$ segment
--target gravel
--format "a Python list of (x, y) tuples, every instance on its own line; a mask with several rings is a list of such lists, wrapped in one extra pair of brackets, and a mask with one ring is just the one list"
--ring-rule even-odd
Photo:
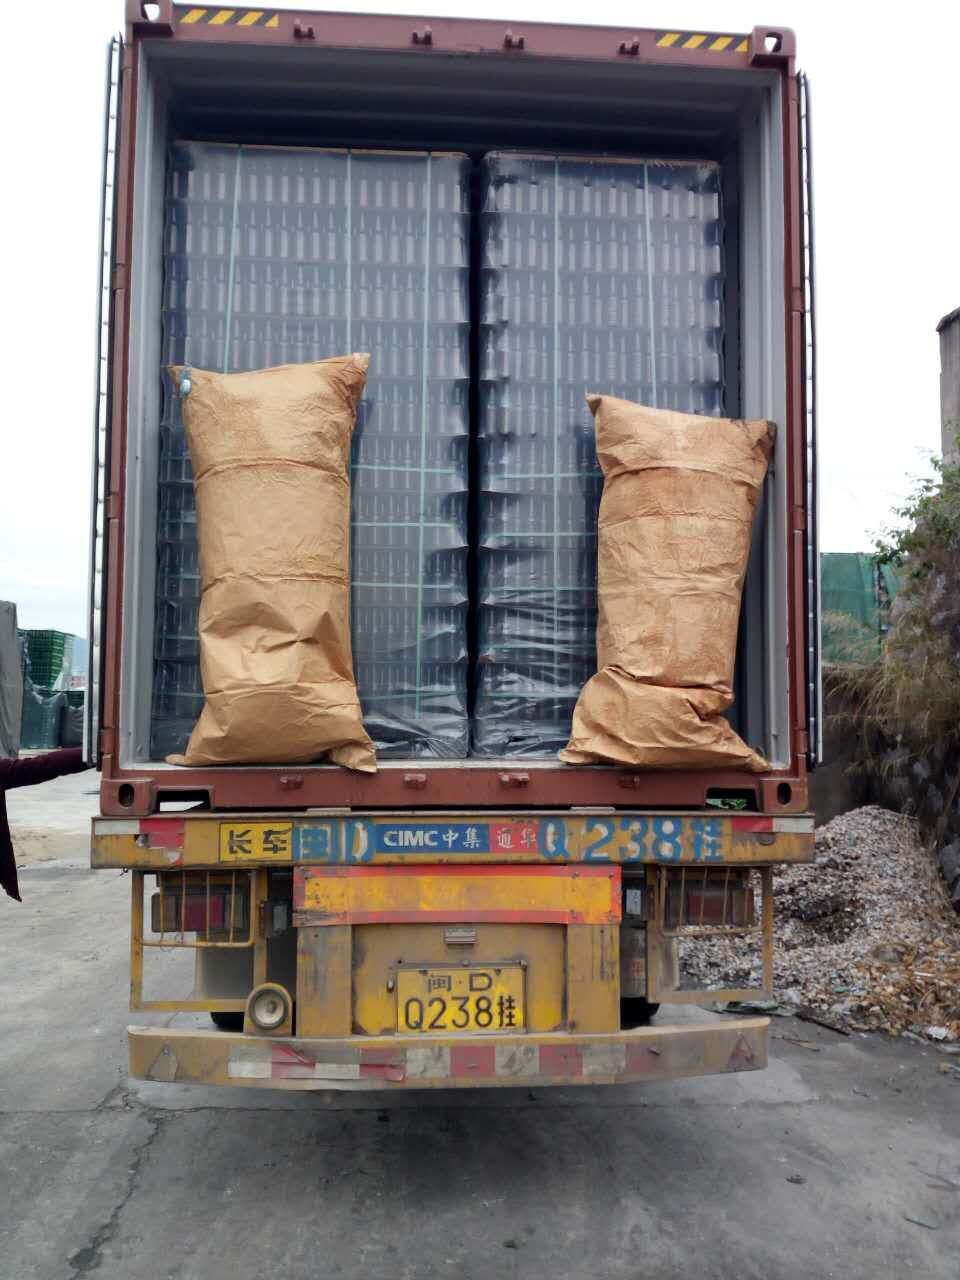
[[(815, 862), (779, 868), (774, 876), (775, 950), (775, 998), (785, 1011), (806, 1011), (846, 1030), (881, 1030), (949, 1045), (960, 1041), (960, 923), (934, 862), (920, 844), (914, 821), (899, 814), (871, 806), (843, 814), (817, 831)], [(748, 974), (758, 983), (760, 974), (758, 957), (752, 945), (737, 940), (685, 948), (684, 967), (710, 986), (724, 986), (724, 977)]]

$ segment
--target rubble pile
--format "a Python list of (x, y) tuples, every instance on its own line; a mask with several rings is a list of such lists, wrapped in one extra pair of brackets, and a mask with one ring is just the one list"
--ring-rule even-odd
[[(880, 1030), (948, 1043), (960, 1041), (960, 923), (932, 857), (922, 847), (914, 820), (877, 807), (864, 807), (840, 816), (817, 831), (815, 862), (778, 868), (774, 880), (775, 944), (775, 997), (786, 1013), (800, 1009), (846, 1030)], [(748, 942), (712, 943), (697, 962), (698, 978), (715, 988), (747, 969), (754, 983), (760, 983), (759, 959)]]

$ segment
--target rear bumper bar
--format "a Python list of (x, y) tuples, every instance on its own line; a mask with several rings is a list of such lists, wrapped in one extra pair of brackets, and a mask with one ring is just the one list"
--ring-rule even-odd
[(723, 1019), (713, 1023), (651, 1026), (607, 1035), (546, 1034), (486, 1037), (395, 1037), (335, 1039), (272, 1038), (223, 1032), (131, 1027), (128, 1032), (131, 1074), (136, 1078), (158, 1081), (298, 1090), (355, 1090), (631, 1083), (760, 1069), (767, 1065), (768, 1018)]

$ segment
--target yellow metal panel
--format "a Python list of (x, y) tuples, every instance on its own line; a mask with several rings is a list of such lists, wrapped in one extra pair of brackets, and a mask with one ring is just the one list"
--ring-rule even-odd
[[(353, 928), (353, 1023), (356, 1030), (366, 1035), (391, 1035), (397, 1027), (396, 971), (401, 964), (465, 964), (485, 965), (523, 961), (526, 965), (526, 1012), (529, 1031), (555, 1031), (564, 1025), (564, 928), (556, 925), (478, 924), (473, 946), (447, 944), (443, 924), (411, 925), (364, 925)], [(330, 929), (316, 929), (315, 933), (335, 932)]]
[(481, 921), (527, 918), (541, 923), (595, 923), (619, 920), (619, 871), (612, 868), (516, 868), (504, 869), (482, 868), (408, 874), (407, 869), (298, 868), (295, 888), (294, 906), (308, 917), (302, 923), (365, 923), (416, 922), (416, 918)]
[(665, 34), (657, 40), (657, 47), (672, 47), (680, 38), (681, 33), (673, 32)]
[(193, 8), (179, 18), (179, 22), (185, 24), (195, 24), (203, 19), (207, 11), (205, 8)]
[(292, 822), (263, 823), (258, 822), (235, 821), (228, 823), (222, 823), (219, 828), (219, 861), (226, 862), (260, 863), (265, 862), (290, 862), (292, 857)]
[(131, 877), (131, 910), (130, 943), (131, 954), (130, 961), (130, 1009), (140, 1009), (142, 1001), (144, 952), (143, 947), (143, 935), (144, 913), (143, 904), (144, 876), (142, 872), (134, 871)]
[[(584, 815), (550, 811), (521, 813), (429, 812), (407, 811), (386, 815), (358, 813), (347, 818), (284, 814), (228, 815), (203, 813), (146, 819), (141, 834), (139, 820), (94, 818), (90, 864), (95, 867), (136, 867), (147, 870), (217, 866), (224, 848), (223, 863), (379, 865), (522, 863), (561, 866), (579, 863), (617, 865), (669, 864), (752, 865), (813, 860), (813, 822), (809, 815), (775, 819), (768, 830), (755, 829), (750, 815), (679, 814), (620, 811), (610, 814)], [(457, 827), (484, 834), (504, 825), (532, 835), (504, 849), (491, 838), (479, 850), (448, 851), (441, 836)], [(428, 847), (406, 846), (394, 852), (390, 840), (406, 835), (411, 839), (425, 832), (437, 840)], [(236, 852), (230, 853), (230, 831)]]
[(746, 53), (749, 49), (749, 39), (743, 39), (737, 46), (735, 51), (739, 53)]
[(577, 925), (567, 928), (567, 1016), (570, 1029), (577, 1032), (612, 1032), (619, 1029), (619, 927)]
[(760, 874), (762, 882), (762, 971), (764, 988), (772, 997), (774, 982), (774, 920), (773, 897), (773, 879), (772, 870), (764, 869)]
[(263, 11), (251, 10), (239, 19), (237, 25), (242, 26), (247, 26), (255, 24), (263, 17)]
[(267, 28), (277, 28), (279, 25), (279, 19), (278, 15), (273, 15), (265, 24)]
[(694, 34), (684, 41), (682, 47), (685, 49), (697, 49), (709, 38), (704, 34)]
[(254, 932), (254, 959), (253, 980), (254, 986), (264, 983), (267, 977), (268, 945), (262, 930), (262, 905), (268, 897), (268, 870), (258, 870), (252, 873), (254, 880), (251, 909)]
[(163, 1000), (141, 1000), (136, 1008), (141, 1011), (190, 1012), (232, 1012), (244, 1012), (246, 1005), (246, 999), (223, 997), (215, 998)]
[(329, 928), (302, 928), (298, 930), (296, 1013), (297, 1034), (301, 1036), (349, 1036), (351, 1032), (351, 966), (352, 962), (351, 929), (348, 925)]
[(734, 37), (730, 36), (719, 36), (712, 41), (709, 47), (711, 51), (717, 52), (726, 50), (729, 45), (733, 42)]
[(223, 25), (229, 23), (231, 19), (235, 16), (236, 10), (230, 9), (221, 9), (210, 18), (210, 25)]

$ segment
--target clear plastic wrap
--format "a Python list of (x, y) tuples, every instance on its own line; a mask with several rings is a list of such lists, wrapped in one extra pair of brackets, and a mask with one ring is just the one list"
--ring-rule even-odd
[[(355, 433), (352, 463), (352, 645), (365, 724), (381, 758), (466, 756), (467, 747), (467, 535), (469, 339), (469, 161), (460, 155), (317, 150), (179, 143), (170, 151), (164, 255), (163, 362), (233, 372), (317, 359), (357, 349), (373, 356)], [(158, 562), (151, 748), (155, 759), (182, 750), (203, 704), (198, 662), (197, 615), (200, 593), (193, 486), (178, 398), (165, 379), (160, 434)]]
[(602, 484), (585, 392), (600, 392), (663, 408), (717, 415), (724, 413), (720, 170), (714, 163), (580, 159), (494, 152), (483, 161), (479, 423), (478, 674), (473, 725), (473, 753), (482, 756), (551, 756), (567, 744), (576, 697), (596, 668), (596, 528)]

